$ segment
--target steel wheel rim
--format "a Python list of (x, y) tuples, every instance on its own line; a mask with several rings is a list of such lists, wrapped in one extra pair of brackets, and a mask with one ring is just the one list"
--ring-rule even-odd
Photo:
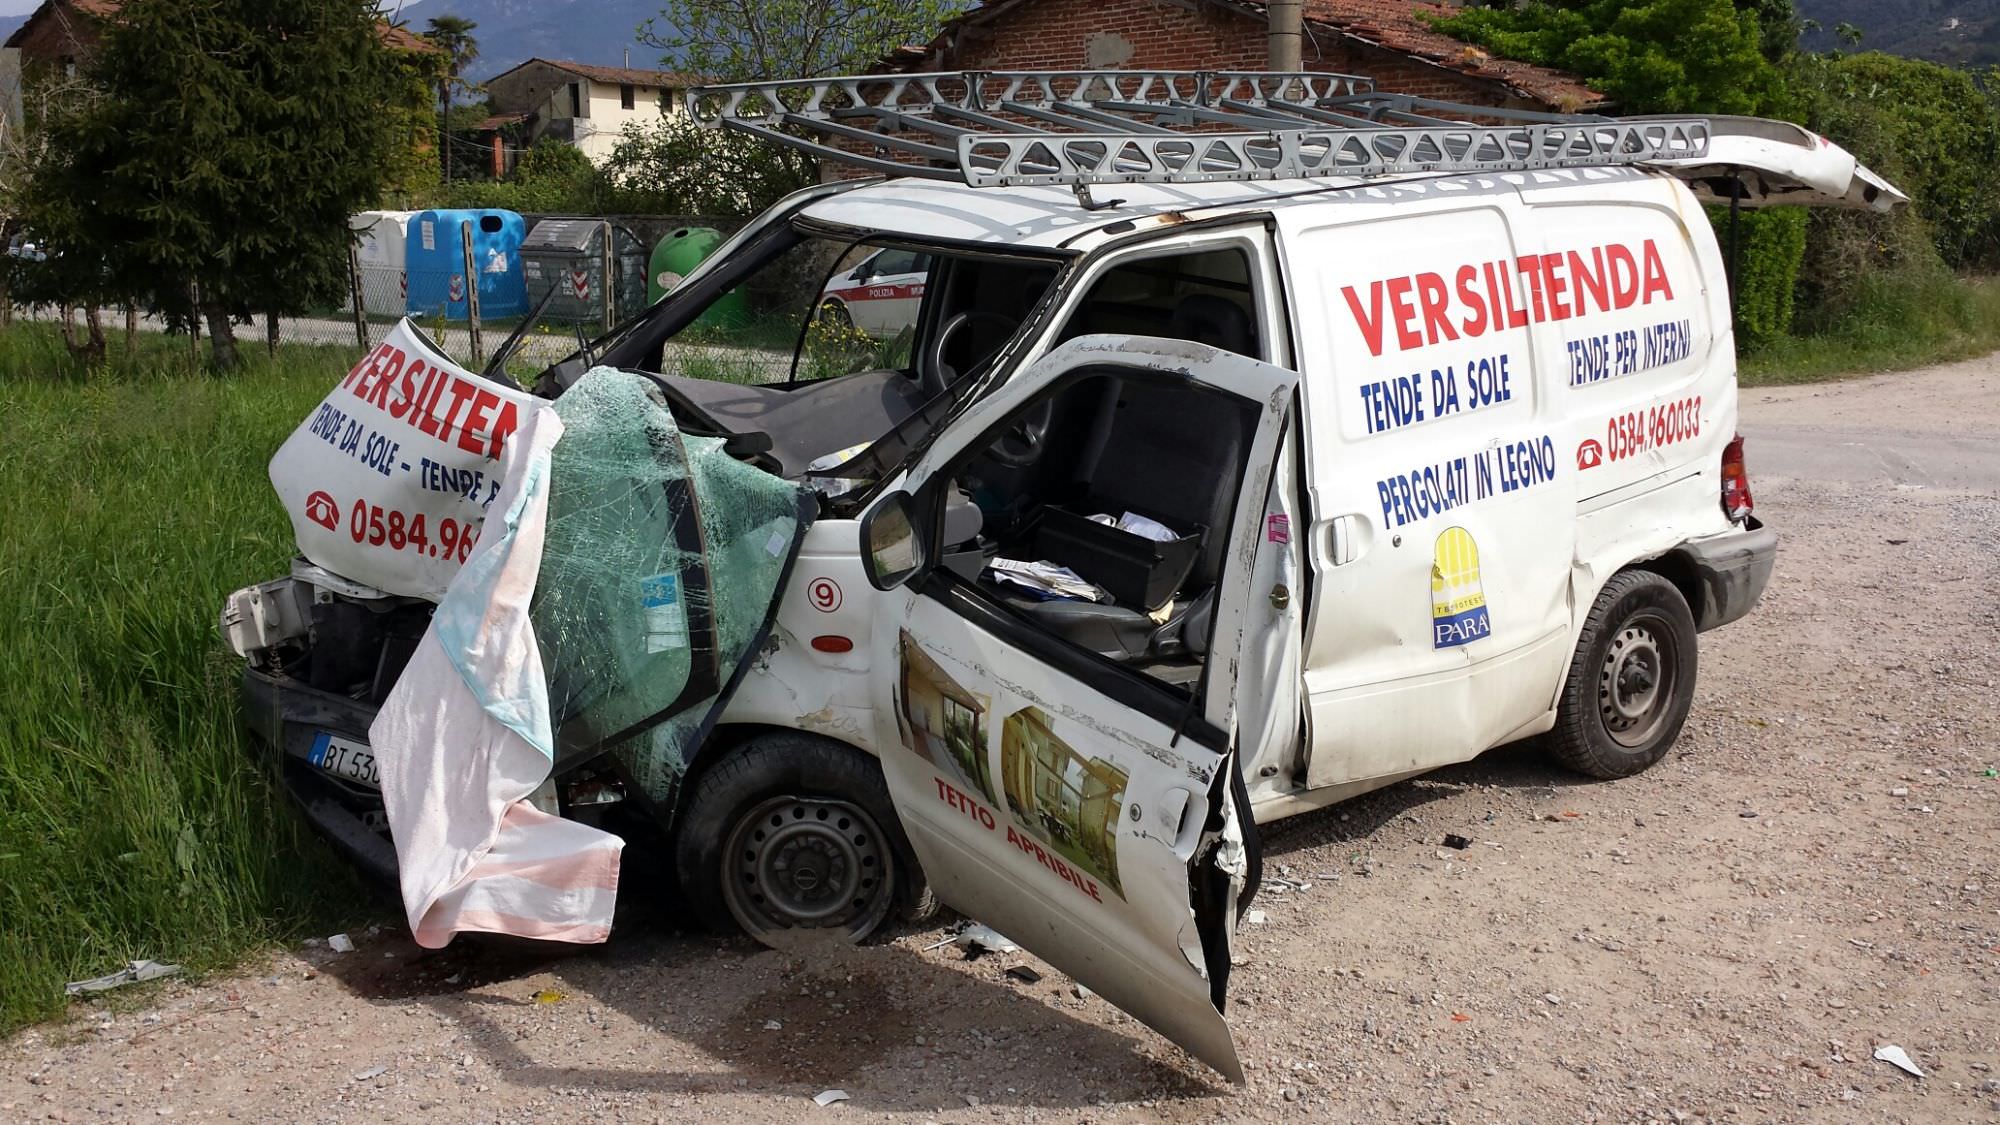
[(1677, 686), (1678, 662), (1670, 629), (1664, 618), (1649, 613), (1632, 616), (1616, 631), (1608, 648), (1598, 676), (1598, 698), (1601, 720), (1608, 736), (1621, 747), (1638, 750), (1652, 741), (1668, 720)]
[(779, 931), (814, 929), (842, 931), (850, 941), (866, 936), (886, 916), (893, 897), (894, 862), (877, 823), (861, 808), (844, 800), (780, 796), (761, 803), (735, 822), (724, 850), (723, 893), (730, 912), (750, 935), (761, 940)]

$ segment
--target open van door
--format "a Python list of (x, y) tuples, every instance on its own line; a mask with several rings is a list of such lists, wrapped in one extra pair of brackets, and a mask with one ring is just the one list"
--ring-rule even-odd
[(1212, 528), (1229, 546), (1201, 627), (1214, 665), (1239, 651), (1251, 607), (1250, 559), (1264, 522), (1264, 501), (1297, 378), (1293, 372), (1196, 343), (1125, 336), (1085, 336), (1056, 349), (951, 422), (907, 476), (906, 489), (881, 497), (862, 519), (862, 550), (872, 584), (885, 592), (874, 630), (876, 740), (891, 798), (938, 898), (1000, 931), (1235, 1081), (1243, 1074), (1223, 1013), (1234, 923), (1253, 895), (1258, 875), (1255, 830), (1238, 766), (1231, 676), (1218, 666), (1182, 690), (1044, 631), (985, 593), (974, 566), (930, 565), (962, 532), (944, 532), (963, 474), (987, 452), (1039, 425), (1047, 436), (1051, 415), (1108, 383), (1160, 385), (1201, 398), (1203, 415), (1242, 439), (1217, 487), (1235, 490), (1227, 526)]
[[(1710, 137), (1706, 153), (1699, 157), (1654, 160), (1647, 162), (1688, 182), (1698, 198), (1709, 203), (1730, 203), (1733, 192), (1740, 192), (1740, 204), (1749, 207), (1795, 204), (1887, 211), (1909, 201), (1906, 195), (1864, 166), (1848, 151), (1794, 123), (1751, 117), (1721, 116), (1708, 118)], [(1629, 117), (1622, 121), (1644, 121), (1647, 117)]]

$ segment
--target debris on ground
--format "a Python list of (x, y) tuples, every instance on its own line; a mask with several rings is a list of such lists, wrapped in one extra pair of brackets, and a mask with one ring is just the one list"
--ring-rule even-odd
[(106, 991), (126, 985), (181, 973), (182, 967), (176, 964), (167, 964), (151, 959), (140, 961), (131, 961), (122, 969), (107, 975), (87, 980), (70, 982), (65, 985), (65, 995), (75, 996)]
[(532, 999), (535, 1004), (544, 1006), (557, 1004), (567, 998), (565, 993), (551, 989), (542, 989), (532, 994)]
[(837, 1088), (823, 1091), (813, 1097), (814, 1102), (822, 1107), (849, 1100), (849, 1096), (846, 1091)]
[(1925, 1074), (1914, 1062), (1903, 1048), (1894, 1044), (1884, 1044), (1877, 1047), (1872, 1056), (1877, 1060), (1887, 1062), (1918, 1078), (1924, 1078)]
[(345, 933), (337, 933), (327, 938), (327, 945), (336, 953), (352, 953), (356, 947), (349, 935)]
[(958, 934), (954, 940), (965, 952), (965, 960), (974, 960), (987, 953), (1003, 953), (1019, 951), (1020, 947), (1016, 943), (983, 924), (974, 923)]
[(1268, 917), (1265, 911), (1258, 909), (1252, 909), (1246, 913), (1244, 919), (1248, 924), (1257, 925), (1261, 925), (1266, 924)]
[(354, 1081), (363, 1082), (371, 1080), (384, 1074), (388, 1069), (386, 1065), (378, 1065), (352, 1075)]
[(1038, 983), (1042, 978), (1039, 972), (1030, 967), (1016, 965), (1005, 970), (1003, 975), (1011, 979), (1028, 984)]
[(1459, 850), (1469, 849), (1473, 842), (1471, 838), (1459, 834), (1447, 833), (1443, 838), (1443, 844), (1447, 847)]

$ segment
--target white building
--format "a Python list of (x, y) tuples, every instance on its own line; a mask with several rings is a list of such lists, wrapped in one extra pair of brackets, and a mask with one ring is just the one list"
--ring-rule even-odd
[(562, 60), (532, 58), (487, 81), (485, 86), (494, 114), (487, 126), (521, 123), (523, 148), (546, 136), (574, 144), (600, 167), (609, 157), (627, 125), (655, 121), (665, 114), (685, 113), (685, 89), (700, 82), (696, 77), (675, 72), (592, 65)]

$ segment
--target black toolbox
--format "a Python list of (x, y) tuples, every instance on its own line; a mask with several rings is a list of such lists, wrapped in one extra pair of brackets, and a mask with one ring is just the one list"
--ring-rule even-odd
[(1207, 530), (1199, 527), (1173, 541), (1156, 541), (1052, 505), (1042, 509), (1034, 531), (1034, 558), (1064, 566), (1110, 593), (1117, 604), (1152, 612), (1171, 599), (1178, 591), (1201, 553)]

